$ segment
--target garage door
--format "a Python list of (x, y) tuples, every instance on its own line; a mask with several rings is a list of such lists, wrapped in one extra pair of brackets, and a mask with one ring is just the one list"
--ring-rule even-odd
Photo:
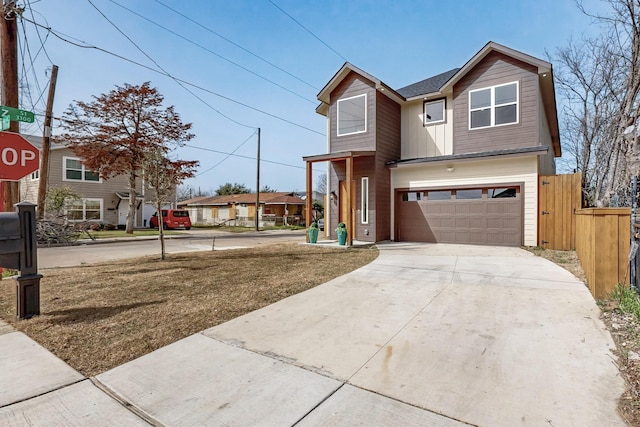
[(493, 187), (437, 190), (405, 191), (398, 192), (396, 207), (396, 225), (397, 235), (396, 240), (405, 241), (475, 244), (510, 246), (522, 246), (523, 205), (520, 186), (495, 186)]

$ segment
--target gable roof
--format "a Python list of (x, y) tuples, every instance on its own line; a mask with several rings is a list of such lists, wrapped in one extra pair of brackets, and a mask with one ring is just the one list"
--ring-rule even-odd
[(325, 86), (318, 95), (318, 99), (322, 103), (315, 109), (318, 114), (327, 115), (331, 93), (350, 72), (354, 72), (371, 81), (377, 90), (400, 104), (410, 101), (441, 95), (448, 91), (471, 70), (490, 53), (495, 51), (536, 67), (539, 78), (541, 97), (551, 135), (553, 150), (556, 157), (561, 157), (561, 147), (560, 142), (552, 64), (548, 62), (494, 42), (490, 41), (468, 61), (460, 68), (456, 68), (396, 90), (392, 89), (380, 80), (347, 62), (342, 67)]
[(461, 69), (459, 68), (455, 68), (445, 72), (399, 89), (396, 91), (406, 99), (431, 93), (438, 92), (443, 85)]

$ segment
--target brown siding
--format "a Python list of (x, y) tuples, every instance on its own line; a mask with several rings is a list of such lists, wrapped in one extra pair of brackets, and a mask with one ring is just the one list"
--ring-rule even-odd
[(378, 92), (376, 105), (377, 125), (376, 133), (377, 137), (375, 164), (375, 182), (370, 179), (370, 194), (372, 195), (371, 206), (375, 208), (375, 215), (371, 215), (369, 222), (375, 225), (375, 241), (389, 240), (391, 236), (391, 192), (390, 171), (386, 163), (392, 160), (399, 160), (401, 153), (401, 106), (384, 95)]
[[(454, 110), (454, 154), (470, 153), (535, 146), (539, 144), (538, 108), (539, 98), (538, 77), (535, 67), (497, 52), (491, 52), (462, 79), (454, 87), (454, 96), (453, 100)], [(468, 92), (472, 90), (515, 81), (519, 81), (519, 120), (518, 124), (481, 129), (469, 130)]]
[[(335, 152), (353, 150), (375, 150), (376, 116), (375, 107), (376, 91), (372, 82), (355, 73), (351, 72), (336, 88), (331, 94), (331, 98), (329, 110), (330, 126), (330, 152)], [(367, 115), (366, 132), (352, 135), (342, 136), (337, 136), (337, 101), (340, 99), (360, 95), (367, 94)]]

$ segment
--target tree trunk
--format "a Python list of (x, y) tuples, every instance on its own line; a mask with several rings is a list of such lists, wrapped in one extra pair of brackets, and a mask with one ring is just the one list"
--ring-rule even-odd
[(158, 197), (157, 200), (156, 206), (158, 218), (159, 237), (161, 248), (161, 259), (165, 261), (166, 255), (164, 235), (164, 228), (162, 212), (162, 204)]
[(129, 176), (129, 207), (126, 219), (126, 233), (133, 234), (134, 228), (134, 222), (136, 210), (136, 177), (135, 172), (132, 171)]

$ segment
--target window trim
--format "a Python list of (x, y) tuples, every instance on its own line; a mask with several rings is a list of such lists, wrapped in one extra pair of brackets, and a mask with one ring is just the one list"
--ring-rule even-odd
[[(432, 125), (446, 123), (446, 98), (440, 98), (423, 102), (423, 126), (430, 126)], [(433, 104), (442, 102), (442, 120), (427, 122), (427, 117), (426, 108), (428, 104)]]
[[(89, 221), (102, 222), (104, 217), (103, 213), (104, 209), (104, 202), (102, 198), (81, 198), (80, 201), (82, 201), (82, 219), (69, 219), (70, 222), (84, 222)], [(100, 206), (99, 213), (99, 219), (88, 219), (86, 214), (87, 210), (86, 206), (88, 201), (95, 201), (99, 202)], [(70, 208), (65, 208), (65, 214), (68, 215)], [(79, 210), (73, 209), (74, 212)]]
[[(353, 135), (367, 132), (367, 94), (365, 93), (363, 94), (357, 95), (345, 98), (338, 99), (336, 103), (336, 132), (338, 137), (343, 136)], [(364, 130), (355, 131), (355, 132), (344, 133), (340, 133), (340, 104), (342, 101), (346, 101), (360, 97), (364, 97)]]
[[(468, 129), (471, 130), (485, 129), (494, 127), (498, 127), (519, 124), (520, 100), (519, 81), (515, 81), (476, 89), (468, 91)], [(512, 85), (516, 85), (516, 102), (510, 102), (497, 105), (495, 103), (495, 92), (496, 88)], [(507, 106), (509, 105), (516, 105), (516, 120), (512, 122), (500, 124), (495, 124), (495, 108)], [(471, 109), (471, 97), (472, 93), (483, 91), (488, 89), (490, 90), (490, 105), (486, 107)], [(480, 111), (490, 109), (490, 124), (487, 126), (472, 127), (471, 114), (475, 111)]]
[(369, 217), (368, 213), (369, 213), (369, 177), (362, 177), (361, 182), (361, 224), (368, 224)]
[[(80, 157), (63, 156), (62, 166), (62, 180), (68, 182), (73, 182), (96, 183), (102, 183), (102, 178), (98, 173), (98, 181), (86, 180), (85, 177), (86, 172), (97, 173), (88, 169), (87, 169)], [(71, 179), (67, 178), (67, 160), (75, 160), (80, 162), (82, 166), (81, 173), (83, 178), (79, 179)], [(76, 168), (71, 170), (77, 170)]]

